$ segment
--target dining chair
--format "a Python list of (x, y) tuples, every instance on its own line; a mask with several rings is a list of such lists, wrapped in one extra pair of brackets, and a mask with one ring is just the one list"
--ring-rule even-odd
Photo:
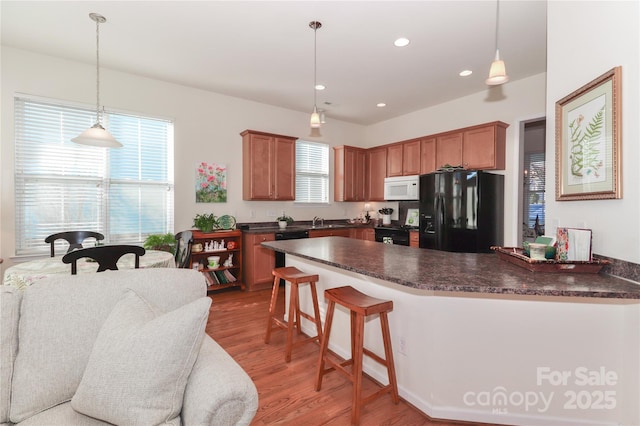
[(98, 241), (104, 240), (104, 235), (100, 233), (92, 231), (66, 231), (63, 232), (52, 234), (45, 238), (45, 242), (51, 244), (51, 257), (55, 257), (55, 241), (61, 239), (66, 240), (69, 244), (68, 253), (76, 249), (82, 249), (83, 247), (82, 243), (85, 239), (93, 237)]
[(191, 251), (193, 240), (193, 233), (190, 231), (183, 231), (175, 234), (176, 241), (175, 254), (175, 263), (177, 268), (190, 268), (190, 263)]
[(122, 256), (129, 253), (135, 254), (135, 268), (139, 269), (139, 260), (140, 256), (144, 255), (146, 251), (144, 247), (133, 245), (105, 245), (75, 250), (64, 255), (62, 259), (63, 263), (71, 263), (71, 275), (77, 275), (77, 263), (78, 259), (86, 257), (93, 259), (98, 263), (98, 268), (96, 272), (101, 272), (107, 270), (118, 270), (117, 263)]

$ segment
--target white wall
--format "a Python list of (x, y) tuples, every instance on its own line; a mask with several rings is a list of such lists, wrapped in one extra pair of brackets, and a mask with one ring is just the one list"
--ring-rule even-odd
[[(308, 122), (310, 114), (293, 111), (110, 70), (101, 68), (101, 103), (110, 108), (171, 118), (175, 120), (175, 230), (189, 229), (196, 213), (212, 212), (217, 215), (232, 214), (241, 222), (274, 221), (275, 217), (266, 216), (269, 210), (279, 214), (283, 210), (298, 220), (310, 220), (316, 215), (329, 219), (356, 217), (362, 211), (363, 203), (332, 203), (328, 206), (305, 207), (289, 202), (242, 201), (242, 148), (240, 131), (251, 129), (304, 138), (309, 134)], [(2, 47), (2, 134), (1, 154), (3, 159), (1, 174), (1, 245), (5, 268), (11, 264), (10, 258), (14, 253), (14, 170), (13, 97), (16, 92), (86, 104), (90, 109), (95, 102), (95, 70), (94, 66), (9, 48)], [(217, 204), (196, 204), (194, 192), (194, 169), (196, 162), (204, 160), (226, 164), (228, 168), (228, 202)], [(318, 139), (331, 145), (362, 145), (363, 126), (330, 120), (322, 129), (323, 137)], [(333, 168), (333, 152), (329, 153)], [(333, 185), (329, 199), (333, 201)]]
[[(638, 1), (550, 1), (548, 5), (547, 82), (547, 153), (555, 152), (555, 117), (553, 113), (557, 101), (616, 66), (622, 66), (622, 184), (623, 198), (619, 200), (607, 200), (571, 201), (555, 202), (553, 197), (548, 197), (546, 215), (547, 227), (555, 223), (560, 226), (585, 226), (593, 229), (593, 248), (596, 253), (640, 264), (640, 169), (637, 164), (640, 157), (639, 105), (640, 9)], [(547, 176), (555, 176), (555, 163), (550, 155), (547, 167)], [(555, 195), (555, 181), (547, 178), (547, 193)]]
[(504, 245), (509, 246), (518, 246), (518, 210), (520, 125), (520, 121), (545, 117), (545, 74), (539, 74), (528, 78), (488, 89), (484, 91), (370, 126), (365, 129), (367, 147), (394, 142), (493, 121), (502, 121), (509, 124), (506, 135), (506, 170), (495, 172), (505, 174), (505, 226)]

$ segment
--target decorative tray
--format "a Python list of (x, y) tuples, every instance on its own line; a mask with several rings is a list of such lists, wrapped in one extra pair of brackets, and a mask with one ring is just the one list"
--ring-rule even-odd
[(500, 259), (504, 260), (533, 272), (559, 272), (582, 273), (597, 273), (606, 265), (610, 264), (610, 261), (602, 259), (597, 259), (590, 261), (568, 261), (546, 260), (535, 260), (523, 254), (523, 249), (514, 247), (500, 247), (492, 246), (491, 249), (495, 251)]

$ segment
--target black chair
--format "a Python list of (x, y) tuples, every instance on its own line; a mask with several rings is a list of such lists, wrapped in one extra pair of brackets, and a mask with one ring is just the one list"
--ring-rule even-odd
[(107, 270), (118, 270), (117, 265), (117, 261), (124, 255), (130, 253), (135, 254), (135, 268), (139, 269), (139, 260), (140, 256), (144, 255), (146, 251), (144, 247), (132, 245), (105, 245), (75, 250), (64, 255), (62, 259), (63, 263), (71, 263), (72, 270), (71, 271), (72, 275), (77, 274), (77, 261), (81, 258), (88, 257), (94, 260), (98, 263), (98, 267), (97, 272), (101, 272)]
[(67, 231), (49, 235), (45, 238), (45, 242), (51, 244), (51, 257), (55, 257), (55, 241), (59, 239), (65, 239), (69, 244), (68, 253), (76, 249), (81, 249), (83, 248), (82, 244), (85, 239), (93, 237), (98, 241), (104, 240), (104, 235), (100, 233), (91, 231)]
[(191, 231), (182, 231), (175, 235), (176, 240), (175, 255), (175, 263), (177, 268), (189, 268), (190, 259), (193, 240), (193, 235)]

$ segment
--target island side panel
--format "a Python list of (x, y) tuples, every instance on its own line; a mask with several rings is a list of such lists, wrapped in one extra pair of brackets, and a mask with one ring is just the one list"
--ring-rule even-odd
[[(425, 291), (413, 289), (294, 256), (287, 255), (287, 265), (321, 276), (317, 286), (323, 322), (327, 311), (323, 291), (328, 288), (350, 285), (369, 295), (394, 301), (394, 310), (389, 316), (400, 395), (431, 417), (456, 420), (514, 424), (640, 424), (636, 401), (640, 399), (638, 376), (640, 359), (638, 355), (638, 322), (640, 307), (635, 301), (559, 297), (507, 296)], [(337, 307), (329, 347), (342, 357), (349, 357), (349, 325), (347, 313)], [(379, 354), (383, 354), (379, 320), (375, 318), (366, 322), (365, 344)], [(387, 383), (386, 370), (370, 360), (365, 360), (365, 371), (381, 383)], [(301, 309), (311, 312), (311, 303), (306, 291), (301, 291)], [(314, 332), (310, 322), (303, 321), (303, 329), (311, 336)]]

